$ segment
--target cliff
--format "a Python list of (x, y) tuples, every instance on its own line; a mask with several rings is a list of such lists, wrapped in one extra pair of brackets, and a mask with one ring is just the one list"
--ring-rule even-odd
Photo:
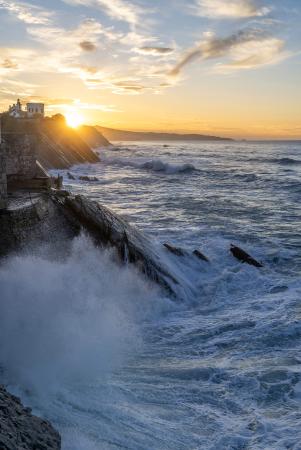
[(31, 450), (35, 449), (46, 450), (59, 450), (61, 447), (61, 440), (59, 435), (47, 421), (32, 415), (30, 408), (26, 408), (21, 404), (20, 399), (10, 394), (0, 384), (0, 450)]
[(92, 148), (102, 147), (106, 147), (111, 145), (109, 141), (94, 127), (92, 126), (83, 125), (77, 129), (77, 133), (86, 144)]
[(57, 115), (51, 118), (47, 118), (40, 122), (39, 128), (40, 142), (38, 153), (38, 159), (44, 167), (48, 169), (55, 168), (68, 168), (75, 164), (86, 163), (94, 163), (99, 161), (98, 157), (84, 140), (80, 136), (75, 129), (69, 128), (66, 124), (64, 117), (60, 115)]
[[(80, 195), (74, 196), (65, 191), (50, 190), (41, 192), (16, 191), (7, 198), (7, 207), (0, 210), (0, 264), (8, 255), (17, 254), (21, 251), (36, 254), (37, 248), (50, 253), (51, 257), (60, 261), (68, 256), (72, 247), (73, 240), (83, 232), (89, 236), (97, 247), (103, 247), (107, 246), (113, 248), (121, 264), (133, 264), (148, 278), (163, 288), (170, 296), (176, 300), (184, 297), (190, 287), (186, 285), (178, 270), (168, 263), (168, 256), (163, 254), (157, 246), (145, 235), (109, 209)], [(24, 408), (17, 398), (7, 393), (4, 388), (0, 387), (0, 450), (30, 450), (34, 449), (55, 450), (60, 450), (60, 438), (56, 432), (49, 423), (32, 415), (29, 409)]]
[(232, 139), (228, 138), (198, 134), (182, 134), (172, 133), (140, 132), (126, 131), (113, 129), (100, 126), (96, 126), (97, 130), (106, 138), (111, 141), (197, 141), (232, 141)]
[(50, 118), (33, 120), (19, 119), (14, 119), (3, 113), (2, 118), (2, 131), (3, 135), (17, 134), (22, 135), (32, 135), (36, 136), (37, 142), (37, 160), (47, 169), (69, 169), (73, 164), (90, 163), (94, 163), (99, 161), (99, 157), (94, 153), (91, 147), (94, 147), (95, 142), (99, 146), (111, 145), (96, 129), (93, 133), (93, 127), (87, 127), (87, 129), (79, 130), (72, 129), (66, 125), (65, 118), (59, 114)]
[(168, 259), (145, 234), (132, 226), (117, 214), (105, 207), (80, 195), (74, 196), (64, 191), (50, 191), (37, 193), (17, 192), (9, 197), (7, 208), (1, 211), (0, 220), (0, 265), (2, 257), (24, 250), (28, 251), (33, 250), (40, 246), (50, 245), (53, 254), (59, 258), (67, 256), (71, 246), (72, 240), (82, 232), (89, 235), (97, 247), (109, 246), (115, 249), (121, 263), (134, 264), (148, 278), (159, 285), (176, 299), (184, 295), (187, 287), (179, 275), (179, 271), (174, 272), (174, 267), (168, 263)]

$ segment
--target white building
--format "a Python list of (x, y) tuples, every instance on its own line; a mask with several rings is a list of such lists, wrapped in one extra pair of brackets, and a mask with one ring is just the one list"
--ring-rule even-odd
[(9, 106), (9, 115), (15, 118), (32, 118), (37, 116), (38, 115), (42, 117), (44, 117), (44, 104), (42, 103), (27, 103), (26, 107), (26, 111), (22, 111), (22, 105), (20, 101), (20, 99), (18, 99), (16, 104)]
[(27, 117), (31, 118), (32, 117), (36, 115), (40, 115), (40, 116), (44, 117), (44, 104), (42, 103), (27, 103), (26, 107), (27, 113)]
[(16, 104), (9, 106), (9, 115), (16, 118), (19, 118), (24, 116), (24, 112), (22, 110), (22, 105), (20, 101), (20, 99), (18, 99)]

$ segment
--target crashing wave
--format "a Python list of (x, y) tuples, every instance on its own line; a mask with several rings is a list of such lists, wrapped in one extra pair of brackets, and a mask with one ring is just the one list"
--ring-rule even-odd
[(144, 169), (156, 172), (161, 172), (167, 174), (188, 173), (197, 170), (194, 165), (189, 163), (179, 164), (171, 164), (161, 160), (157, 159), (143, 160), (143, 162), (126, 158), (115, 158), (109, 157), (103, 154), (102, 157), (102, 162), (103, 162), (109, 165), (116, 165), (126, 167), (133, 167), (139, 169)]

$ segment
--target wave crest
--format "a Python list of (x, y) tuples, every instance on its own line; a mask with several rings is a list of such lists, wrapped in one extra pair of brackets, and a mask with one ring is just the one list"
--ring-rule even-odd
[(143, 169), (156, 172), (161, 172), (166, 174), (189, 173), (197, 170), (193, 164), (188, 163), (178, 164), (174, 164), (168, 163), (159, 159), (154, 159), (139, 161), (127, 158), (115, 158), (107, 156), (103, 154), (102, 156), (102, 160), (105, 164), (112, 165), (116, 165), (126, 167), (131, 167), (139, 169)]

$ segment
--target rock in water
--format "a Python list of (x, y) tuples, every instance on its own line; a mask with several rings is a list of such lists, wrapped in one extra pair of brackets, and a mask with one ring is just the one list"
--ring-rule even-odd
[(0, 450), (61, 450), (61, 439), (56, 430), (52, 427), (50, 423), (31, 414), (30, 408), (26, 408), (22, 405), (20, 400), (6, 391), (4, 387), (0, 385)]
[(202, 253), (198, 250), (197, 249), (193, 251), (193, 253), (198, 259), (208, 262), (210, 262), (208, 258)]
[(72, 173), (68, 172), (67, 173), (68, 179), (73, 180), (75, 180), (76, 179), (74, 175)]
[(230, 251), (234, 257), (244, 263), (244, 262), (250, 265), (260, 268), (264, 266), (256, 260), (243, 250), (240, 248), (232, 244), (231, 243), (230, 250)]
[(177, 256), (181, 256), (181, 257), (185, 256), (185, 251), (183, 249), (176, 247), (173, 246), (167, 243), (163, 243), (164, 247), (170, 252), (176, 255)]
[(79, 180), (84, 181), (91, 181), (96, 182), (94, 181), (99, 181), (97, 177), (81, 176), (80, 175)]

